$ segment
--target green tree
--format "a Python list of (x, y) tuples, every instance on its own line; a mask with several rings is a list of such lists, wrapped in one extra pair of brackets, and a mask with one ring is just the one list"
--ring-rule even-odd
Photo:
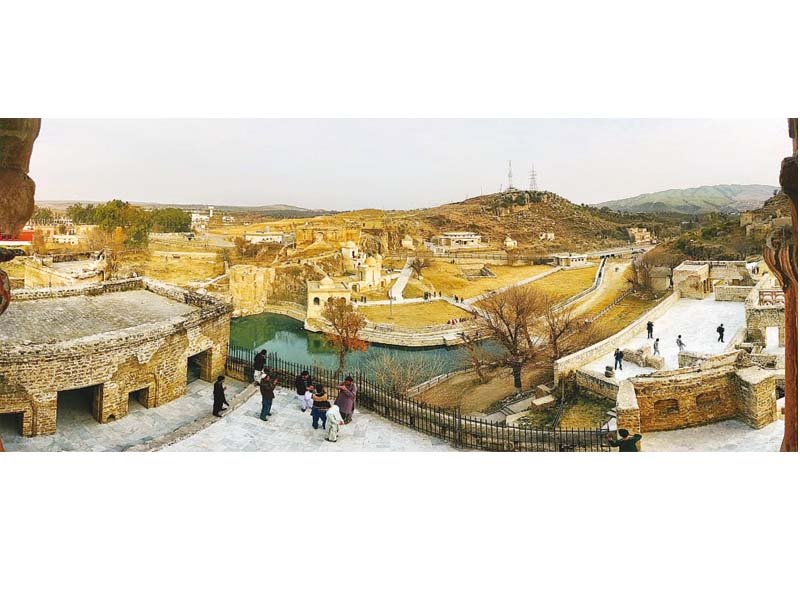
[(155, 209), (150, 212), (150, 220), (152, 224), (153, 231), (162, 232), (190, 232), (191, 218), (190, 214), (180, 209), (170, 208)]

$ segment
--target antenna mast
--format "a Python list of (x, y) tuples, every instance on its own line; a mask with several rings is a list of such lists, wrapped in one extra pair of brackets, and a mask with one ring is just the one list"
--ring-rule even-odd
[(508, 172), (508, 189), (513, 189), (513, 181), (512, 164), (510, 159), (508, 162), (509, 169)]
[(532, 191), (538, 191), (538, 187), (537, 183), (536, 172), (533, 163), (532, 164), (530, 173), (530, 177), (529, 190)]

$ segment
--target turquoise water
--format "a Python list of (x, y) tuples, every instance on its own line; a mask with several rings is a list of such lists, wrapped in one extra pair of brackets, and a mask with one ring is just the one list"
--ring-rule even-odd
[[(270, 314), (261, 314), (231, 320), (231, 343), (236, 346), (257, 350), (263, 348), (275, 353), (282, 359), (302, 365), (315, 365), (335, 369), (338, 365), (337, 355), (326, 345), (322, 335), (305, 331), (300, 322), (285, 316)], [(412, 348), (392, 347), (372, 344), (366, 352), (350, 353), (347, 358), (347, 369), (361, 370), (367, 375), (380, 375), (369, 372), (366, 360), (377, 354), (389, 354), (401, 359), (407, 356), (437, 357), (441, 359), (445, 366), (444, 373), (467, 366), (467, 356), (464, 349), (443, 347), (427, 348)]]

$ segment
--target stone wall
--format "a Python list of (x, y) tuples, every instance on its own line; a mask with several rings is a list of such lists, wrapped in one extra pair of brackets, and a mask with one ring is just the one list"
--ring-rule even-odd
[(738, 405), (739, 415), (742, 420), (753, 428), (759, 429), (778, 419), (776, 396), (776, 378), (775, 373), (756, 366), (738, 370), (735, 375), (735, 384), (738, 388)]
[(619, 332), (589, 347), (555, 361), (554, 366), (554, 380), (557, 384), (560, 379), (603, 356), (608, 354), (618, 347), (624, 347), (627, 342), (633, 338), (645, 328), (647, 321), (654, 321), (665, 313), (681, 298), (680, 293), (674, 292), (666, 297), (656, 306)]
[(748, 342), (766, 343), (766, 330), (770, 327), (777, 327), (779, 335), (779, 346), (785, 346), (785, 307), (759, 304), (759, 292), (771, 283), (765, 276), (760, 282), (752, 289), (745, 301), (746, 331), (746, 338)]
[(149, 407), (159, 406), (184, 394), (186, 389), (188, 357), (200, 354), (201, 377), (209, 381), (224, 372), (229, 338), (230, 306), (200, 295), (152, 281), (137, 279), (74, 288), (26, 290), (15, 292), (15, 301), (117, 291), (142, 288), (199, 307), (186, 316), (52, 344), (29, 344), (2, 348), (0, 355), (0, 413), (22, 413), (22, 435), (42, 435), (56, 432), (58, 392), (94, 386), (93, 416), (102, 423), (121, 418), (128, 413), (128, 393), (146, 389), (142, 403)]
[(619, 385), (616, 380), (604, 377), (587, 370), (579, 369), (575, 374), (576, 384), (578, 388), (587, 390), (599, 396), (613, 400), (617, 398), (619, 391)]
[(229, 288), (235, 317), (264, 313), (268, 305), (274, 304), (273, 293), (273, 288), (276, 272), (274, 268), (245, 265), (235, 265), (229, 269)]
[(751, 286), (716, 285), (714, 288), (714, 292), (715, 300), (720, 301), (729, 301), (744, 302), (753, 289), (753, 287)]

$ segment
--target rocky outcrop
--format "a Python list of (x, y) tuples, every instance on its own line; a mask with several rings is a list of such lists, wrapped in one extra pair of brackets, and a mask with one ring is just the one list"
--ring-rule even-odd
[[(40, 119), (12, 118), (0, 118), (0, 235), (16, 236), (31, 216), (34, 206), (35, 185), (32, 179), (27, 175), (34, 141), (38, 135), (40, 127)], [(0, 269), (0, 315), (6, 310), (11, 298), (10, 294), (11, 286), (7, 274)], [(0, 252), (0, 263), (13, 258), (14, 254), (7, 252)]]

